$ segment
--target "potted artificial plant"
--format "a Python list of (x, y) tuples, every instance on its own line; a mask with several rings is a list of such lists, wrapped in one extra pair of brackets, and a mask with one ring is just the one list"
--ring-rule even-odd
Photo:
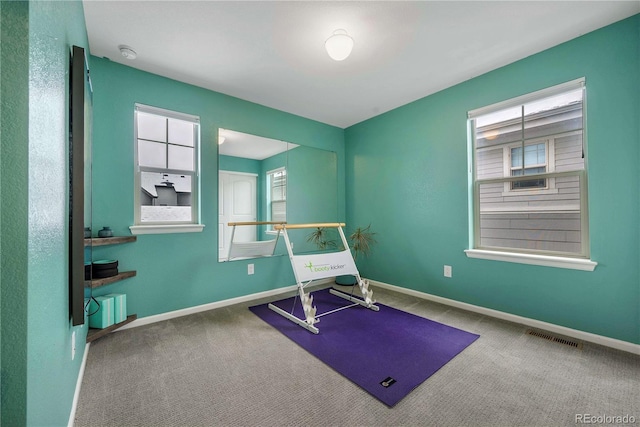
[(336, 248), (337, 246), (336, 242), (330, 234), (327, 228), (322, 227), (318, 227), (312, 232), (307, 236), (307, 242), (313, 243), (317, 246), (319, 250), (325, 250), (331, 248)]
[[(375, 233), (370, 230), (370, 224), (365, 227), (358, 227), (349, 235), (347, 239), (353, 254), (354, 260), (356, 262), (359, 256), (368, 256), (371, 250), (371, 247), (377, 242), (374, 237)], [(341, 285), (352, 285), (356, 284), (356, 278), (352, 275), (336, 276), (336, 284)]]
[(377, 242), (373, 237), (376, 233), (370, 231), (370, 224), (366, 227), (359, 227), (350, 235), (348, 239), (351, 245), (351, 247), (354, 256), (354, 260), (357, 260), (358, 255), (367, 256), (369, 255), (372, 246)]

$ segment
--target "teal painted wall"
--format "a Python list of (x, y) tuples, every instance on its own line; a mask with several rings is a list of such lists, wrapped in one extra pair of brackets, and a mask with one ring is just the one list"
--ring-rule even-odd
[[(639, 161), (640, 157), (640, 14), (427, 97), (346, 129), (346, 170), (347, 222), (353, 226), (371, 224), (379, 243), (368, 259), (359, 260), (362, 273), (372, 279), (423, 292), (634, 343), (640, 343), (640, 276), (638, 262), (640, 255), (638, 216), (640, 201)], [(592, 259), (600, 263), (594, 272), (588, 272), (466, 258), (464, 252), (469, 240), (466, 113), (470, 110), (585, 76), (587, 88), (587, 114), (590, 236)], [(443, 278), (444, 264), (453, 266), (453, 278)]]
[[(334, 222), (339, 221), (336, 202), (337, 194), (336, 190), (339, 186), (336, 181), (337, 173), (337, 164), (334, 152), (316, 150), (301, 146), (288, 151), (288, 181), (287, 196), (288, 200), (287, 209), (287, 222), (292, 223), (311, 223)], [(294, 244), (295, 253), (311, 252), (319, 250), (316, 246), (306, 241), (309, 234), (313, 229), (293, 230), (288, 231), (290, 239)]]
[(217, 134), (219, 127), (336, 152), (339, 166), (339, 214), (343, 219), (345, 214), (344, 189), (344, 133), (341, 129), (131, 68), (102, 58), (92, 57), (91, 72), (94, 88), (93, 229), (97, 230), (106, 225), (111, 226), (117, 235), (129, 235), (129, 226), (133, 224), (133, 110), (135, 102), (200, 116), (201, 122), (201, 212), (204, 231), (200, 233), (139, 235), (136, 243), (94, 248), (94, 259), (114, 258), (119, 260), (121, 270), (136, 270), (138, 276), (97, 289), (96, 293), (122, 292), (127, 294), (128, 311), (143, 317), (278, 288), (295, 284), (288, 257), (254, 259), (255, 275), (247, 276), (247, 261), (217, 263), (218, 233), (217, 195), (218, 191), (217, 169), (218, 165)]
[[(2, 423), (8, 425), (64, 425), (68, 423), (76, 384), (84, 350), (86, 327), (72, 327), (69, 319), (68, 276), (68, 80), (70, 45), (88, 46), (81, 1), (53, 2), (34, 2), (2, 2), (2, 185), (2, 391)], [(75, 360), (71, 361), (71, 335), (75, 330), (77, 334), (77, 349)]]
[(249, 173), (260, 174), (260, 166), (261, 162), (257, 160), (248, 159), (231, 156), (219, 156), (219, 166), (220, 170), (240, 172)]
[(0, 177), (0, 333), (0, 425), (26, 425), (27, 361), (27, 311), (28, 209), (28, 109), (29, 105), (28, 92), (29, 63), (27, 54), (29, 47), (29, 27), (28, 22), (29, 4), (25, 2), (0, 2), (0, 59), (1, 65), (0, 84), (1, 102)]
[[(77, 45), (89, 50), (82, 3), (78, 1), (38, 1), (30, 2), (29, 23), (30, 27), (29, 52), (30, 69), (29, 100), (29, 240), (28, 346), (27, 425), (65, 425), (68, 421), (83, 353), (87, 327), (72, 327), (69, 320), (68, 273), (68, 140), (69, 58), (70, 46)], [(76, 331), (76, 357), (71, 361), (71, 334)]]
[(337, 206), (335, 202), (337, 198), (337, 163), (333, 152), (316, 150), (301, 146), (288, 151), (288, 178), (291, 184), (288, 188), (288, 199), (295, 200), (297, 205), (287, 206), (288, 221), (293, 223), (308, 222), (329, 222), (338, 220)]

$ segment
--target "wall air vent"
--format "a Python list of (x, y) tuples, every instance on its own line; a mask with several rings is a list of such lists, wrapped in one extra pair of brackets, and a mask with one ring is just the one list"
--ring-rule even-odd
[(554, 342), (572, 347), (579, 349), (582, 349), (583, 345), (582, 342), (563, 337), (555, 336), (547, 332), (532, 330), (530, 329), (526, 331), (526, 335), (530, 335), (545, 339)]

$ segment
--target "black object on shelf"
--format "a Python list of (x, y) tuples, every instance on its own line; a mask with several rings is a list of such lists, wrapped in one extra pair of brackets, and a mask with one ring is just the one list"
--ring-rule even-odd
[(96, 279), (110, 277), (118, 275), (118, 260), (99, 260), (92, 263), (92, 275), (91, 277)]
[(117, 276), (118, 274), (118, 268), (115, 268), (111, 269), (105, 269), (94, 272), (92, 277), (95, 279), (105, 278), (110, 277)]

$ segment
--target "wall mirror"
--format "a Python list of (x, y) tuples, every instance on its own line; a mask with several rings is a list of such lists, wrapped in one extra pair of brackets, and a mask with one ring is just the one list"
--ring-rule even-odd
[[(220, 129), (218, 137), (219, 149), (219, 262), (259, 257), (285, 255), (286, 249), (282, 235), (274, 230), (272, 222), (304, 223), (337, 221), (337, 153), (227, 129)], [(301, 250), (314, 250), (313, 245), (306, 241), (306, 236), (290, 235), (297, 253)]]
[(91, 222), (91, 131), (92, 109), (92, 90), (88, 65), (84, 49), (74, 45), (71, 50), (70, 65), (69, 104), (70, 108), (69, 123), (69, 239), (69, 310), (73, 326), (84, 324), (85, 265), (87, 257), (87, 249), (84, 243), (84, 227)]

